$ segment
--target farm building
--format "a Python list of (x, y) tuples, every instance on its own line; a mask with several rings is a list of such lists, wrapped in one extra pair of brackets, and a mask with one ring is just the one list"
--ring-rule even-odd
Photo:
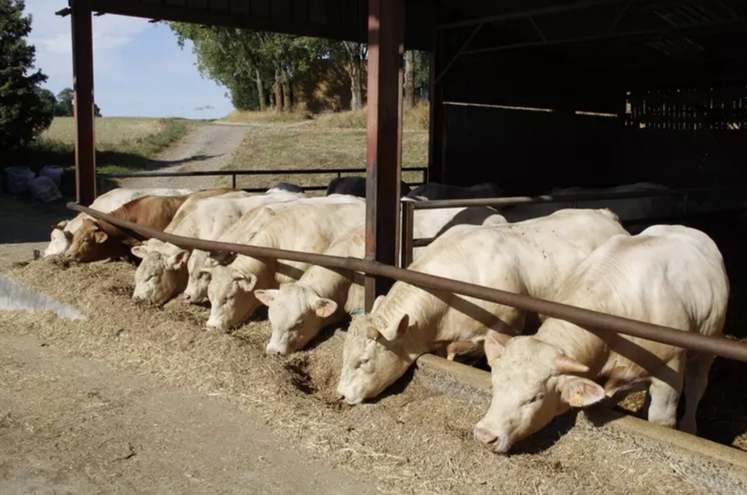
[[(79, 200), (88, 205), (95, 196), (92, 108), (93, 76), (91, 25), (92, 13), (116, 14), (153, 19), (238, 27), (369, 43), (368, 200), (368, 258), (394, 265), (398, 248), (392, 225), (397, 225), (401, 150), (402, 53), (405, 47), (432, 52), (429, 169), (431, 180), (462, 186), (492, 180), (512, 194), (537, 194), (558, 186), (600, 187), (642, 181), (658, 182), (672, 187), (730, 184), (743, 180), (740, 166), (747, 154), (747, 7), (736, 0), (543, 0), (496, 2), (482, 0), (442, 1), (239, 0), (71, 0), (79, 136), (76, 148)], [(383, 293), (387, 283), (381, 280), (367, 290), (369, 306), (375, 293)]]

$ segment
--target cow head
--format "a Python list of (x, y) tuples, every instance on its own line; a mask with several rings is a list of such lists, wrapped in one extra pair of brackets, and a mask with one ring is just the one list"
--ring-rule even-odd
[(185, 250), (179, 250), (173, 254), (168, 255), (156, 250), (148, 250), (146, 246), (135, 246), (131, 251), (133, 255), (143, 258), (135, 273), (135, 288), (132, 299), (150, 302), (157, 305), (163, 305), (184, 290), (187, 275), (186, 269), (189, 252)]
[(52, 226), (52, 229), (50, 237), (50, 243), (46, 249), (43, 256), (48, 257), (63, 254), (69, 249), (72, 244), (73, 239), (73, 235), (71, 232), (64, 230), (69, 222), (67, 221), (62, 221), (57, 224)]
[(406, 314), (390, 324), (384, 324), (380, 318), (372, 314), (357, 318), (351, 323), (343, 350), (343, 362), (338, 389), (339, 395), (350, 405), (360, 404), (363, 400), (376, 397), (403, 375), (418, 356), (406, 350), (404, 336), (416, 326)]
[(312, 289), (306, 286), (294, 283), (284, 285), (278, 290), (257, 290), (253, 293), (261, 303), (269, 307), (268, 315), (272, 328), (272, 337), (266, 348), (267, 354), (280, 354), (284, 356), (301, 349), (314, 337), (318, 334), (326, 319), (336, 312), (338, 305), (330, 299), (322, 298)]
[(203, 270), (209, 257), (207, 251), (198, 250), (194, 250), (188, 260), (188, 271), (189, 277), (186, 290), (184, 292), (185, 299), (192, 304), (198, 304), (207, 301), (208, 297), (208, 288), (210, 281), (211, 274), (210, 270)]
[(259, 306), (259, 302), (253, 292), (259, 278), (253, 274), (247, 274), (232, 266), (224, 266), (220, 265), (215, 267), (202, 269), (210, 271), (211, 278), (208, 288), (208, 296), (211, 306), (210, 316), (207, 325), (209, 329), (217, 329), (227, 331), (242, 324)]
[(589, 372), (587, 366), (563, 354), (553, 346), (534, 337), (509, 337), (492, 331), (485, 341), (485, 352), (492, 369), (492, 401), (488, 413), (475, 425), (474, 434), (476, 440), (487, 445), (496, 453), (506, 454), (513, 444), (536, 432), (545, 426), (556, 416), (563, 413), (570, 407), (583, 407), (597, 402), (605, 397), (604, 388), (591, 380), (577, 375)]
[(126, 255), (126, 248), (119, 238), (115, 238), (106, 231), (104, 225), (95, 220), (85, 219), (82, 223), (80, 228), (74, 233), (71, 245), (66, 254), (67, 257), (75, 261), (82, 262), (89, 262)]

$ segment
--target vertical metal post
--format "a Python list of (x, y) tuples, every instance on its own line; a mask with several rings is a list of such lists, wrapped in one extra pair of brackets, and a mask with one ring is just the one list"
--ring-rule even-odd
[(73, 57), (74, 113), (76, 127), (75, 146), (76, 194), (78, 203), (85, 205), (90, 205), (96, 197), (95, 137), (94, 132), (94, 89), (91, 0), (71, 0), (71, 13)]
[(444, 50), (444, 31), (436, 31), (430, 59), (429, 106), (429, 133), (428, 180), (445, 183), (445, 141), (443, 93), (443, 82), (437, 85), (437, 76), (443, 70)]
[(414, 224), (415, 203), (411, 201), (403, 201), (402, 216), (402, 224), (401, 228), (402, 232), (402, 243), (400, 255), (400, 268), (407, 269), (412, 262), (413, 258)]
[[(368, 88), (366, 226), (366, 259), (392, 265), (397, 262), (400, 195), (402, 117), (403, 60), (404, 48), (405, 2), (401, 0), (369, 0), (368, 30), (369, 34), (368, 73)], [(367, 276), (365, 280), (365, 310), (370, 311), (377, 296), (385, 294), (393, 282), (384, 278)]]

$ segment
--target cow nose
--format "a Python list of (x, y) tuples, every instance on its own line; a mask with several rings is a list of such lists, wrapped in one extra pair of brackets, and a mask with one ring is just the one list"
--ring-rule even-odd
[(185, 293), (184, 296), (184, 297), (187, 302), (191, 302), (192, 300), (192, 298), (190, 294)]
[(475, 440), (486, 445), (494, 444), (498, 440), (497, 436), (493, 434), (483, 427), (477, 425), (474, 429), (474, 434)]
[(281, 349), (271, 344), (266, 345), (265, 353), (268, 355), (282, 355), (283, 353)]

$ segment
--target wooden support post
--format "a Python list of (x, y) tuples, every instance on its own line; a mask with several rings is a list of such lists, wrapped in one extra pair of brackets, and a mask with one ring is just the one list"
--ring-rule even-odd
[(75, 146), (76, 194), (79, 204), (90, 205), (96, 197), (95, 141), (94, 134), (93, 63), (92, 32), (92, 19), (91, 0), (71, 0), (72, 12), (71, 16), (73, 51), (74, 113), (76, 128)]
[[(369, 0), (368, 106), (367, 138), (366, 245), (366, 258), (394, 266), (398, 259), (402, 121), (403, 62), (404, 48), (405, 2), (401, 0)], [(393, 283), (389, 279), (368, 276), (365, 280), (365, 308), (367, 312), (371, 311), (375, 298), (386, 293)]]
[(429, 153), (428, 172), (429, 180), (445, 183), (445, 170), (444, 166), (445, 140), (443, 93), (442, 88), (444, 84), (439, 84), (437, 80), (444, 68), (444, 35), (443, 31), (436, 31), (430, 60), (429, 109)]

